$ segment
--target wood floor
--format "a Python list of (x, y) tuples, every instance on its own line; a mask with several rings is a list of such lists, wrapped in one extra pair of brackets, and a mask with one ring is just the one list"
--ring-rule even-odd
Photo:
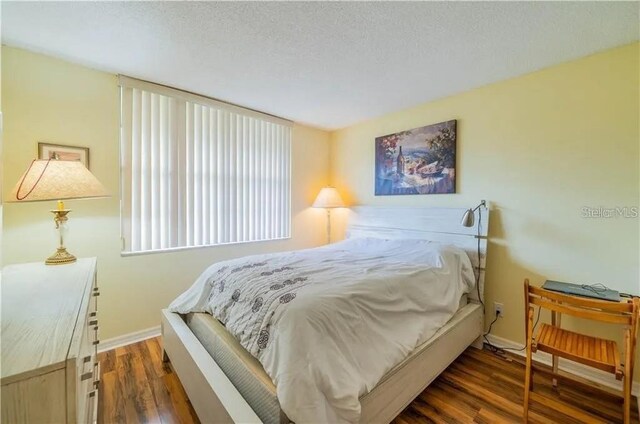
[[(521, 423), (524, 369), (518, 361), (498, 357), (489, 352), (470, 348), (396, 418), (395, 424), (440, 423)], [(100, 354), (102, 375), (101, 379), (98, 423), (198, 423), (198, 419), (177, 377), (170, 366), (161, 362), (161, 347), (159, 338), (155, 338)], [(557, 391), (551, 387), (550, 379), (544, 370), (535, 374), (535, 385), (530, 414), (530, 423), (611, 423), (622, 422), (621, 398), (579, 383), (561, 382)], [(632, 414), (634, 422), (638, 422), (638, 412), (635, 407)]]

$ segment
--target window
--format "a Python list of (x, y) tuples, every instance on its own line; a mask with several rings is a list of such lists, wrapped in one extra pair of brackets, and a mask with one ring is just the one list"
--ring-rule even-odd
[(289, 121), (174, 89), (120, 76), (121, 96), (121, 222), (124, 253), (130, 253), (277, 239), (290, 238), (291, 126)]

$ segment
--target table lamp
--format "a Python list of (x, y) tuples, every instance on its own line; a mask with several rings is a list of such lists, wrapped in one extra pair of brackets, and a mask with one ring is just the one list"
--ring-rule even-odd
[(76, 257), (68, 252), (64, 245), (64, 235), (70, 209), (66, 209), (62, 200), (107, 197), (108, 195), (105, 188), (96, 178), (80, 161), (50, 160), (33, 160), (29, 167), (24, 173), (12, 191), (8, 202), (28, 202), (58, 200), (57, 210), (50, 210), (54, 215), (55, 228), (59, 230), (59, 245), (55, 253), (45, 260), (46, 265), (56, 265), (72, 263), (76, 261)]
[(344, 207), (345, 205), (338, 191), (333, 187), (328, 186), (321, 189), (314, 202), (312, 207), (317, 208), (325, 208), (327, 211), (327, 238), (329, 244), (330, 242), (331, 238), (331, 219), (330, 212), (332, 208), (337, 208)]

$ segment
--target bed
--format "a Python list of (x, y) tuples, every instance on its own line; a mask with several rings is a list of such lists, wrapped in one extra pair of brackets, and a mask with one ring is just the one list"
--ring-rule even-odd
[[(477, 300), (484, 290), (484, 268), (486, 257), (486, 238), (489, 214), (487, 209), (483, 208), (477, 212), (482, 214), (482, 223), (469, 228), (459, 225), (465, 209), (356, 207), (351, 210), (346, 236), (353, 241), (374, 237), (389, 240), (414, 240), (419, 246), (422, 240), (456, 247), (456, 252), (461, 250), (479, 283), (475, 289), (458, 298), (459, 292), (455, 292), (455, 306), (446, 320), (415, 347), (382, 374), (376, 377), (376, 384), (359, 390), (357, 418), (362, 422), (389, 422), (398, 414), (469, 345), (478, 344), (483, 330), (483, 312)], [(198, 415), (203, 422), (259, 422), (276, 423), (289, 422), (289, 417), (282, 410), (275, 390), (280, 389), (282, 404), (287, 405), (289, 394), (282, 396), (284, 384), (276, 386), (260, 363), (255, 359), (256, 353), (244, 342), (245, 349), (229, 332), (233, 327), (227, 328), (209, 314), (186, 309), (178, 313), (163, 310), (162, 315), (162, 328), (165, 359), (170, 360), (184, 387)], [(273, 376), (279, 381), (272, 363), (264, 360), (264, 355), (261, 360)], [(352, 415), (344, 415), (340, 420), (353, 421)], [(333, 420), (332, 415), (326, 415), (324, 421)], [(313, 379), (304, 378), (300, 384)], [(281, 360), (275, 367), (283, 367)], [(478, 247), (482, 256), (476, 256)], [(369, 355), (375, 358), (376, 350)]]

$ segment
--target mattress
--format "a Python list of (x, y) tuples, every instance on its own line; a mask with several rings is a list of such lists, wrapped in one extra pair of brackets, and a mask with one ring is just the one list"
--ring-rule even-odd
[[(219, 321), (209, 314), (203, 313), (189, 313), (184, 316), (187, 325), (233, 384), (265, 424), (274, 424), (289, 423), (290, 421), (281, 409), (276, 392), (276, 387), (258, 360), (249, 353), (240, 344), (225, 328)], [(404, 367), (413, 355), (410, 356), (394, 367), (380, 381), (379, 385), (396, 372), (399, 368)], [(435, 335), (416, 348), (416, 352), (432, 342), (444, 333), (439, 330)], [(468, 301), (466, 293), (460, 298), (459, 309), (467, 305)], [(361, 396), (361, 401), (369, 395)], [(451, 321), (455, 321), (455, 314)]]

